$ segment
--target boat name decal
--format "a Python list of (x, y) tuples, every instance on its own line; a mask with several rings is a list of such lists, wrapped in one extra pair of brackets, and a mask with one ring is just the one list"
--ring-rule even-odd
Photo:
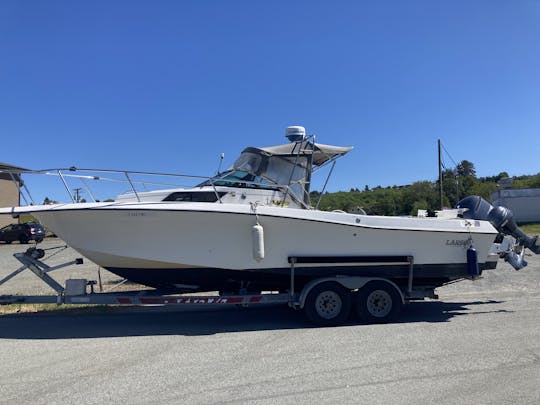
[(453, 239), (455, 240), (446, 240), (446, 245), (449, 246), (464, 246), (468, 245), (469, 241), (468, 239), (461, 240), (457, 240)]

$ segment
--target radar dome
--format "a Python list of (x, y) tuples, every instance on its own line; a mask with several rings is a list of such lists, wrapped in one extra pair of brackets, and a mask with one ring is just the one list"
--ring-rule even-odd
[(302, 141), (306, 139), (306, 131), (304, 127), (300, 126), (290, 126), (286, 128), (286, 138), (291, 142), (297, 142)]

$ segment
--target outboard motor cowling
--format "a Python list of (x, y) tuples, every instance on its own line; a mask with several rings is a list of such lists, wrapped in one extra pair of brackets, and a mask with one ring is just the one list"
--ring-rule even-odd
[[(537, 237), (531, 237), (524, 233), (517, 225), (513, 217), (512, 211), (507, 208), (499, 206), (495, 207), (479, 196), (470, 196), (463, 199), (458, 203), (457, 208), (463, 210), (462, 215), (464, 219), (481, 220), (489, 221), (502, 235), (509, 235), (515, 238), (518, 244), (529, 249), (536, 254), (540, 254), (540, 246), (537, 245)], [(516, 269), (526, 266), (526, 262), (520, 263), (513, 255), (509, 261)]]

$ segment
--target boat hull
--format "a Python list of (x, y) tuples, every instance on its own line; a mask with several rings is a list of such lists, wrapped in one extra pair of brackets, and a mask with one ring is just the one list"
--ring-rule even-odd
[[(241, 271), (216, 268), (142, 269), (108, 267), (107, 270), (131, 281), (165, 291), (191, 292), (218, 291), (236, 293), (241, 289), (252, 292), (265, 291), (287, 291), (290, 287), (290, 268), (246, 270)], [(295, 268), (295, 285), (298, 290), (315, 278), (331, 277), (335, 276), (380, 277), (391, 280), (397, 285), (405, 288), (408, 282), (409, 266), (374, 266), (370, 267), (354, 266), (332, 266)], [(438, 265), (414, 265), (414, 286), (422, 286), (437, 287), (452, 281), (469, 277), (466, 264), (442, 264)], [(495, 268), (495, 262), (490, 262), (479, 265), (481, 271)]]
[[(497, 233), (488, 222), (475, 221), (381, 217), (270, 207), (251, 207), (245, 205), (174, 203), (170, 204), (80, 204), (33, 211), (36, 217), (72, 247), (97, 264), (123, 277), (153, 287), (186, 291), (232, 290), (242, 288), (281, 290), (288, 287), (290, 266), (287, 258), (296, 256), (321, 257), (368, 256), (413, 256), (415, 265), (415, 279), (417, 283), (435, 285), (467, 276), (466, 249), (471, 242), (477, 251), (480, 268), (492, 268), (494, 263), (489, 261), (489, 249)], [(354, 263), (328, 264), (298, 264), (296, 270), (299, 286), (313, 278), (339, 274), (346, 275), (385, 277), (401, 282), (407, 279), (408, 265), (365, 265)], [(254, 256), (252, 227), (258, 223), (263, 227), (264, 258)]]

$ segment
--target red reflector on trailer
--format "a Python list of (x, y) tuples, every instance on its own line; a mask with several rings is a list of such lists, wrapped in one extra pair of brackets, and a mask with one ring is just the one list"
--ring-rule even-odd
[(131, 304), (131, 300), (128, 298), (118, 298), (118, 302), (121, 304)]

